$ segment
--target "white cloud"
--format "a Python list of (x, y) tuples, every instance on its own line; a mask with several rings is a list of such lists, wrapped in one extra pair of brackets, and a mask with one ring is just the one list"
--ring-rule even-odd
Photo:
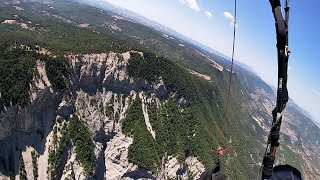
[(202, 10), (201, 9), (198, 4), (196, 0), (180, 0), (178, 1), (186, 5), (190, 8), (198, 12), (198, 11)]
[[(230, 20), (232, 22), (229, 23), (232, 28), (234, 25), (235, 19), (233, 15), (229, 12), (224, 12), (224, 17)], [(238, 28), (238, 24), (236, 24), (235, 27)]]
[(224, 12), (224, 17), (225, 17), (233, 21), (234, 21), (234, 19), (233, 15), (229, 12)]
[(205, 14), (208, 18), (212, 18), (212, 13), (208, 11), (203, 12), (205, 13)]

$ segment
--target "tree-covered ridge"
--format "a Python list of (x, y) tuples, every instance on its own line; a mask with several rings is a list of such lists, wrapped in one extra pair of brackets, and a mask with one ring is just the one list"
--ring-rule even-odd
[(129, 146), (129, 162), (136, 164), (141, 168), (154, 171), (161, 166), (162, 158), (171, 155), (177, 157), (182, 163), (186, 157), (197, 154), (194, 145), (195, 145), (192, 137), (194, 136), (196, 125), (195, 119), (192, 115), (192, 113), (187, 110), (182, 110), (177, 102), (176, 102), (171, 98), (166, 102), (161, 105), (158, 109), (155, 100), (147, 104), (150, 121), (156, 133), (155, 140), (151, 135), (151, 134), (147, 129), (144, 118), (142, 108), (142, 102), (138, 97), (130, 106), (126, 114), (126, 118), (122, 120), (122, 129), (126, 135), (129, 135), (133, 137), (133, 144)]
[[(170, 98), (163, 102), (156, 100), (154, 96), (150, 96), (144, 93), (148, 101), (144, 102), (148, 112), (150, 122), (156, 136), (154, 140), (146, 125), (142, 109), (142, 101), (137, 97), (130, 106), (126, 113), (126, 117), (122, 121), (122, 129), (125, 134), (133, 138), (133, 144), (129, 146), (129, 155), (128, 153), (129, 162), (137, 165), (141, 168), (152, 171), (159, 170), (164, 159), (170, 156), (176, 157), (183, 165), (186, 158), (192, 156), (198, 157), (204, 163), (207, 168), (211, 167), (215, 159), (215, 153), (210, 151), (215, 148), (220, 133), (216, 131), (216, 127), (212, 125), (213, 121), (203, 116), (202, 112), (198, 109), (199, 107), (192, 105), (184, 109), (180, 107), (179, 103), (175, 99)], [(224, 169), (229, 177), (233, 177), (239, 179), (246, 179), (246, 177), (254, 177), (250, 174), (242, 174), (249, 166), (247, 162), (246, 156), (238, 157), (234, 153), (230, 153), (227, 157), (223, 159), (223, 165), (227, 164), (228, 169)], [(237, 143), (235, 147), (239, 153), (245, 153), (248, 148), (246, 144)], [(237, 131), (232, 133), (228, 131), (228, 136), (243, 135)], [(238, 141), (241, 137), (236, 137), (232, 140)], [(233, 170), (229, 171), (231, 167)], [(200, 106), (202, 109), (204, 106)]]
[[(157, 149), (156, 153), (161, 158), (164, 154), (177, 156), (179, 160), (184, 161), (187, 156), (195, 156), (199, 158), (207, 168), (211, 167), (215, 158), (215, 153), (210, 150), (216, 149), (221, 132), (223, 122), (222, 118), (224, 107), (221, 87), (217, 87), (215, 83), (209, 82), (191, 74), (186, 70), (173, 62), (153, 54), (144, 52), (142, 56), (136, 53), (131, 53), (127, 69), (130, 76), (136, 79), (141, 78), (146, 80), (150, 83), (158, 83), (161, 78), (169, 93), (175, 98), (164, 99), (167, 100), (159, 107), (153, 103), (147, 104), (150, 121), (156, 133), (156, 139), (155, 141)], [(227, 159), (223, 159), (223, 164), (234, 170), (230, 171), (226, 168), (224, 169), (226, 174), (237, 179), (245, 179), (248, 177), (254, 177), (254, 172), (244, 174), (250, 167), (251, 158), (249, 154), (257, 154), (257, 149), (251, 147), (257, 146), (257, 143), (254, 139), (254, 133), (242, 131), (251, 125), (249, 121), (243, 121), (250, 116), (244, 115), (240, 105), (235, 100), (240, 101), (241, 95), (239, 90), (234, 90), (230, 108), (230, 114), (227, 120), (232, 121), (226, 130), (224, 142), (232, 142), (234, 152), (229, 154)], [(177, 101), (183, 97), (188, 103), (183, 110)], [(241, 89), (240, 84), (236, 83), (232, 87)], [(129, 151), (129, 156), (133, 152)], [(243, 155), (238, 157), (238, 153)], [(225, 80), (221, 79), (220, 83)], [(130, 118), (125, 119), (130, 121)]]
[[(65, 150), (70, 143), (69, 134), (67, 128), (67, 124), (62, 122), (65, 120), (61, 117), (57, 117), (57, 124), (58, 125), (54, 127), (53, 132), (53, 138), (52, 147), (49, 148), (48, 167), (48, 173), (49, 179), (55, 179), (56, 176), (58, 172), (57, 171), (59, 167), (60, 165), (61, 167), (61, 159)], [(58, 134), (58, 127), (57, 126), (59, 126), (59, 132), (61, 137), (59, 138), (57, 132)]]
[[(47, 49), (50, 49), (55, 55), (76, 54), (80, 54), (99, 53), (111, 51), (117, 52), (121, 52), (139, 48), (137, 46), (125, 41), (119, 40), (92, 30), (83, 28), (79, 28), (76, 24), (72, 24), (60, 21), (53, 17), (49, 16), (45, 16), (39, 12), (28, 12), (28, 14), (21, 12), (15, 12), (18, 17), (11, 17), (7, 15), (14, 11), (11, 7), (0, 7), (0, 19), (9, 19), (16, 20), (17, 23), (26, 23), (27, 20), (33, 23), (29, 25), (34, 27), (34, 30), (25, 29), (15, 24), (0, 24), (0, 38), (1, 42), (23, 44), (30, 46), (38, 45)], [(20, 19), (27, 16), (27, 19)], [(33, 7), (25, 7), (29, 9)]]
[(88, 175), (92, 175), (96, 165), (96, 158), (94, 154), (94, 146), (89, 130), (84, 121), (84, 120), (79, 117), (78, 114), (74, 114), (70, 121), (68, 125), (68, 131), (69, 137), (72, 141), (72, 142), (75, 147), (76, 158), (81, 164), (84, 168), (86, 174)]
[(151, 83), (157, 83), (161, 77), (165, 85), (169, 92), (173, 93), (177, 93), (180, 97), (184, 97), (189, 103), (193, 104), (197, 104), (202, 103), (205, 99), (215, 103), (219, 103), (220, 97), (218, 89), (214, 84), (211, 84), (202, 79), (192, 75), (188, 73), (188, 71), (182, 67), (167, 59), (148, 52), (143, 52), (143, 56), (137, 53), (132, 53), (129, 60), (127, 69), (130, 76), (136, 78), (143, 78)]
[(45, 67), (47, 75), (49, 80), (52, 85), (53, 89), (59, 91), (64, 92), (62, 91), (66, 90), (69, 80), (69, 69), (68, 67), (67, 60), (62, 57), (58, 57), (56, 58), (49, 58), (46, 60)]
[(125, 134), (133, 136), (133, 144), (129, 146), (129, 152), (128, 156), (129, 162), (137, 165), (141, 168), (145, 168), (147, 170), (155, 171), (159, 167), (160, 163), (160, 158), (157, 153), (156, 144), (153, 138), (150, 133), (147, 129), (144, 119), (143, 113), (141, 107), (141, 99), (135, 99), (126, 113), (126, 117), (123, 121), (122, 125), (122, 129)]
[(26, 106), (29, 102), (29, 91), (26, 89), (29, 89), (29, 85), (31, 81), (35, 71), (35, 62), (38, 58), (38, 54), (31, 52), (25, 51), (21, 49), (14, 49), (10, 50), (7, 46), (0, 46), (0, 111), (6, 106), (10, 106), (16, 104), (22, 107)]
[(169, 98), (168, 100), (157, 107), (156, 101), (154, 100), (149, 104), (147, 104), (150, 121), (156, 133), (157, 150), (158, 150), (160, 157), (164, 157), (166, 155), (172, 155), (177, 156), (179, 160), (183, 161), (187, 157), (192, 155), (196, 157), (197, 151), (197, 147), (194, 143), (194, 137), (196, 132), (197, 126), (196, 118), (194, 117), (194, 113), (188, 108), (183, 110), (179, 105), (173, 98)]
[[(94, 147), (90, 133), (88, 128), (83, 120), (79, 118), (76, 113), (69, 119), (68, 123), (63, 117), (57, 117), (57, 124), (53, 130), (53, 146), (49, 153), (49, 169), (51, 179), (55, 179), (57, 174), (57, 169), (61, 166), (66, 166), (63, 164), (61, 164), (63, 153), (66, 153), (67, 147), (75, 147), (76, 160), (81, 164), (85, 171), (86, 175), (90, 176), (92, 175), (96, 165), (96, 159), (94, 153)], [(61, 135), (58, 138), (58, 130)]]
[(69, 67), (67, 62), (65, 58), (60, 56), (54, 58), (47, 55), (44, 55), (36, 52), (36, 48), (35, 46), (24, 49), (15, 44), (1, 42), (0, 47), (0, 110), (3, 110), (3, 108), (8, 106), (17, 105), (21, 107), (24, 107), (29, 104), (30, 100), (30, 95), (29, 91), (32, 80), (36, 73), (36, 62), (37, 60), (45, 62), (45, 67), (46, 73), (51, 84), (53, 89), (57, 91), (63, 92), (67, 88), (67, 84), (69, 81)]
[[(144, 52), (143, 56), (137, 53), (131, 53), (131, 58), (129, 59), (127, 69), (130, 76), (136, 78), (143, 78), (152, 83), (157, 83), (161, 77), (170, 94), (175, 94), (175, 98), (185, 98), (189, 105), (186, 109), (182, 109), (176, 100), (171, 98), (162, 103), (161, 107), (157, 107), (156, 103), (147, 104), (150, 121), (156, 133), (156, 140), (153, 141), (156, 143), (158, 158), (155, 159), (161, 159), (165, 154), (177, 156), (183, 162), (187, 156), (198, 156), (209, 167), (214, 156), (210, 151), (219, 133), (215, 131), (217, 127), (216, 123), (220, 122), (221, 109), (216, 107), (221, 105), (222, 100), (215, 85), (188, 73), (185, 69), (166, 59), (153, 54)], [(126, 128), (126, 124), (130, 124), (130, 109), (124, 122), (124, 131)], [(141, 107), (137, 110), (141, 111)], [(139, 117), (143, 119), (142, 115)], [(213, 129), (209, 128), (207, 127), (213, 127)], [(148, 132), (149, 136), (151, 137), (150, 133)]]

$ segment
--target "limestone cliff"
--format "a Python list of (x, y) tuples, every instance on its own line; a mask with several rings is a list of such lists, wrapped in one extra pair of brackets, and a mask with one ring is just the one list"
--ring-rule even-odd
[[(88, 175), (77, 158), (75, 141), (67, 145), (56, 168), (57, 172), (56, 179), (134, 179), (138, 178), (151, 179), (162, 179), (180, 177), (185, 180), (191, 172), (196, 179), (204, 170), (204, 166), (194, 157), (189, 157), (183, 162), (179, 161), (174, 157), (167, 156), (163, 158), (164, 167), (155, 172), (147, 171), (128, 161), (128, 150), (133, 141), (133, 137), (127, 136), (122, 132), (121, 124), (126, 115), (126, 111), (134, 99), (139, 98), (142, 103), (141, 107), (147, 128), (154, 139), (157, 133), (153, 128), (149, 120), (148, 107), (152, 99), (161, 104), (160, 98), (169, 96), (164, 83), (160, 80), (158, 84), (150, 84), (143, 80), (130, 78), (126, 69), (131, 52), (121, 54), (111, 52), (103, 54), (69, 55), (67, 58), (70, 65), (70, 72), (69, 91), (65, 93), (55, 92), (46, 74), (45, 63), (39, 60), (36, 64), (36, 72), (30, 86), (30, 105), (22, 109), (17, 106), (7, 107), (0, 117), (0, 146), (0, 159), (3, 163), (0, 167), (4, 178), (9, 176), (9, 172), (15, 172), (17, 178), (19, 156), (21, 151), (28, 179), (48, 179), (55, 165), (49, 164), (52, 153), (57, 151), (63, 138), (63, 129), (69, 125), (68, 119), (76, 112), (80, 118), (84, 120), (84, 124), (88, 127), (94, 147), (94, 154), (96, 161), (96, 166), (92, 175)], [(143, 92), (147, 90), (151, 93), (151, 98)], [(36, 152), (36, 157), (31, 153)], [(179, 101), (187, 101), (183, 99)]]

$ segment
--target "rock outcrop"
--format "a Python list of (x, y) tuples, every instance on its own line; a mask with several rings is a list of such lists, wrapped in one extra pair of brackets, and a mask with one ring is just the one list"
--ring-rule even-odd
[[(150, 84), (141, 79), (135, 80), (129, 77), (126, 69), (130, 55), (130, 51), (122, 54), (110, 52), (105, 54), (73, 55), (68, 56), (71, 71), (69, 86), (70, 91), (64, 94), (57, 93), (53, 90), (46, 74), (44, 62), (37, 61), (36, 72), (30, 87), (30, 105), (22, 110), (16, 106), (7, 107), (5, 112), (0, 115), (0, 144), (5, 146), (0, 149), (1, 153), (0, 158), (10, 166), (2, 167), (1, 172), (18, 171), (17, 164), (20, 150), (22, 151), (27, 170), (28, 178), (33, 176), (32, 169), (33, 165), (30, 161), (30, 151), (34, 149), (38, 153), (37, 162), (39, 179), (45, 179), (51, 175), (48, 173), (50, 153), (58, 146), (54, 144), (61, 140), (61, 130), (75, 111), (83, 119), (91, 134), (94, 146), (94, 152), (97, 164), (92, 176), (85, 173), (83, 165), (77, 159), (77, 155), (71, 144), (63, 154), (64, 161), (58, 168), (57, 177), (62, 179), (66, 178), (77, 179), (130, 179), (135, 178), (156, 179), (158, 173), (146, 171), (129, 162), (128, 157), (129, 147), (133, 142), (133, 138), (125, 135), (122, 131), (121, 124), (126, 115), (127, 110), (134, 99), (139, 98), (142, 103), (141, 107), (147, 128), (155, 140), (156, 134), (149, 119), (148, 110), (148, 104), (152, 101), (142, 92), (147, 89), (160, 107), (160, 99), (169, 96), (161, 77), (158, 84)], [(176, 158), (165, 158), (166, 167), (162, 170), (165, 178), (169, 177), (174, 178), (179, 177), (187, 180), (187, 167), (196, 178), (204, 169), (202, 164), (194, 157), (188, 157), (185, 163), (178, 162)], [(58, 123), (59, 116), (66, 120)], [(32, 139), (22, 143), (21, 139)], [(186, 103), (183, 98), (180, 103)]]

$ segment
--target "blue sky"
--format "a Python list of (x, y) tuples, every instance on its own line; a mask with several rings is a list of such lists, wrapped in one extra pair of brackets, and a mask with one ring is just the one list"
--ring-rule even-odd
[[(189, 37), (231, 57), (232, 40), (233, 0), (103, 0), (137, 13), (173, 29)], [(320, 22), (317, 14), (320, 1), (312, 0), (307, 3), (304, 1), (291, 1), (291, 11), (289, 36), (289, 47), (292, 51), (289, 62), (289, 70), (288, 85), (290, 98), (312, 115), (314, 120), (320, 122), (320, 61), (318, 56), (320, 37), (318, 33), (320, 26)], [(275, 35), (274, 20), (268, 0), (248, 0), (244, 1), (238, 1), (237, 34), (235, 57), (250, 66), (268, 83), (276, 86), (277, 76), (276, 42)]]

